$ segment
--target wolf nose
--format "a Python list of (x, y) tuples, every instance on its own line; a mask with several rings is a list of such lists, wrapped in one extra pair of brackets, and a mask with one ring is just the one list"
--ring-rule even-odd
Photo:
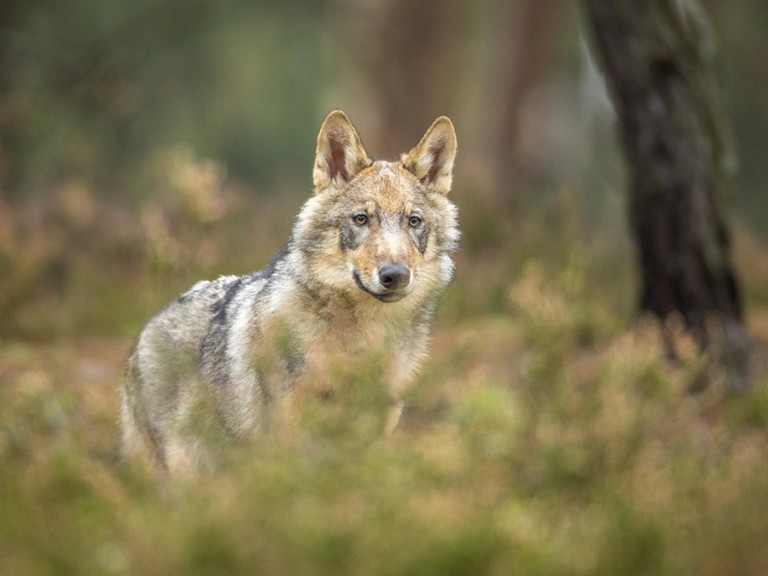
[(388, 290), (398, 290), (408, 285), (410, 281), (410, 272), (408, 268), (402, 265), (388, 265), (383, 267), (379, 271), (379, 280), (381, 285)]

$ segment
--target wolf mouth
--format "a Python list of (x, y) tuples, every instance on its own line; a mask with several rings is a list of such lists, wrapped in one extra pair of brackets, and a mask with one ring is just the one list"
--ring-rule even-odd
[(363, 284), (357, 272), (354, 272), (353, 275), (356, 285), (362, 290), (382, 302), (389, 303), (397, 302), (406, 296), (406, 294), (402, 292), (392, 291), (387, 291), (380, 293), (372, 291)]

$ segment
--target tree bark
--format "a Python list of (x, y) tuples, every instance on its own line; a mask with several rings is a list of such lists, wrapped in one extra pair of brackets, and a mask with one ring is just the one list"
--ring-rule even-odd
[(730, 153), (725, 145), (723, 118), (719, 115), (715, 81), (708, 59), (712, 51), (703, 13), (693, 0), (583, 0), (596, 51), (601, 60), (616, 113), (628, 169), (631, 226), (638, 251), (641, 281), (640, 308), (664, 321), (677, 313), (703, 349), (713, 352), (722, 363), (730, 389), (744, 392), (749, 386), (750, 343), (742, 323), (743, 312), (737, 279), (731, 264), (729, 235), (724, 216), (723, 197), (729, 184), (726, 163)]

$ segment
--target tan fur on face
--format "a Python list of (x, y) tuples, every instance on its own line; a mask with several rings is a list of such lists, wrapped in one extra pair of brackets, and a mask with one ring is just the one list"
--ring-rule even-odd
[[(408, 297), (429, 293), (435, 286), (444, 284), (451, 277), (452, 265), (440, 250), (453, 251), (458, 237), (455, 208), (441, 192), (436, 192), (427, 187), (399, 163), (378, 161), (361, 171), (349, 182), (342, 186), (334, 185), (318, 192), (308, 201), (298, 219), (295, 234), (296, 239), (307, 238), (312, 255), (309, 265), (318, 272), (312, 278), (324, 278), (323, 285), (332, 290), (345, 290), (354, 298), (370, 299), (369, 294), (361, 293), (353, 280), (356, 273), (367, 289), (374, 291), (380, 290), (376, 273), (382, 266), (394, 264), (404, 265), (413, 272)], [(347, 252), (339, 251), (339, 225), (358, 213), (366, 213), (370, 219), (367, 238), (355, 249)], [(428, 229), (428, 239), (425, 252), (421, 254), (408, 231), (408, 217), (414, 214), (419, 215)]]

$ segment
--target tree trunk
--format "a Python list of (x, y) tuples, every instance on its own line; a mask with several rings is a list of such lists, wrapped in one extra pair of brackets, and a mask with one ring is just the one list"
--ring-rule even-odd
[(373, 131), (367, 130), (369, 145), (383, 157), (396, 157), (402, 150), (403, 143), (415, 142), (438, 114), (448, 114), (454, 99), (455, 63), (459, 55), (457, 40), (461, 23), (458, 0), (423, 0), (416, 2), (405, 0), (357, 0), (352, 4), (357, 23), (351, 26), (356, 32), (353, 43), (359, 47), (357, 56), (361, 65), (361, 72), (376, 103), (372, 110), (381, 113), (378, 129)]
[(503, 40), (497, 65), (497, 74), (499, 89), (499, 105), (496, 124), (498, 142), (493, 148), (491, 160), (495, 182), (504, 183), (498, 193), (507, 202), (512, 200), (508, 184), (522, 173), (531, 174), (531, 167), (526, 164), (521, 149), (521, 144), (527, 135), (522, 133), (520, 120), (525, 102), (551, 71), (554, 39), (553, 24), (562, 11), (555, 0), (520, 0), (503, 4), (499, 16), (507, 33)]
[(641, 279), (640, 308), (664, 321), (678, 313), (701, 347), (716, 355), (723, 364), (728, 384), (733, 391), (745, 391), (749, 385), (750, 343), (743, 327), (740, 294), (730, 258), (729, 235), (724, 219), (723, 197), (728, 183), (723, 119), (719, 114), (714, 80), (708, 59), (711, 49), (703, 14), (693, 0), (583, 0), (592, 30), (595, 47), (603, 65), (609, 90), (615, 107), (628, 168), (631, 225), (639, 256)]

